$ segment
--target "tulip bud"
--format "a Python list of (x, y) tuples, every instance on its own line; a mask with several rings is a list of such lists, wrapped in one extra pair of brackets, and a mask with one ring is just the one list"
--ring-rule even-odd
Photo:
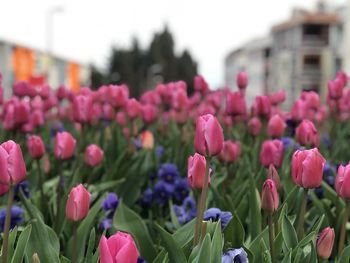
[(103, 151), (100, 147), (94, 144), (92, 144), (87, 147), (87, 149), (86, 147), (84, 159), (86, 164), (91, 167), (94, 167), (100, 165), (103, 159), (104, 152)]
[(341, 79), (335, 78), (337, 79), (328, 81), (328, 98), (329, 98), (333, 100), (338, 100), (342, 97), (343, 93), (343, 87), (344, 87)]
[(280, 178), (277, 171), (273, 165), (274, 164), (270, 164), (268, 171), (267, 178), (273, 180), (275, 184), (277, 189), (281, 188), (280, 187)]
[(248, 131), (251, 135), (255, 136), (258, 136), (260, 133), (261, 132), (262, 124), (259, 118), (257, 117), (253, 117), (253, 118), (249, 120), (248, 125)]
[(275, 166), (276, 167), (280, 167), (282, 163), (283, 159), (283, 143), (279, 140), (267, 140), (263, 142), (260, 153), (260, 160), (262, 164), (266, 167), (267, 167), (271, 164)]
[(242, 71), (240, 72), (239, 72), (236, 78), (236, 83), (239, 89), (241, 90), (246, 88), (248, 84), (248, 76), (246, 72)]
[(142, 131), (140, 138), (141, 136), (141, 144), (142, 148), (147, 149), (153, 149), (154, 147), (154, 138), (153, 134), (149, 131), (144, 131), (143, 133)]
[(241, 149), (240, 148), (240, 143), (238, 142), (234, 142), (229, 140), (224, 142), (222, 151), (220, 152), (219, 157), (220, 160), (226, 162), (232, 162), (232, 163), (236, 161), (240, 154)]
[(74, 154), (75, 149), (76, 145), (76, 141), (70, 133), (66, 132), (58, 132), (56, 135), (56, 140), (54, 148), (54, 154), (56, 158), (63, 160), (70, 159)]
[(93, 109), (92, 98), (89, 96), (79, 95), (74, 98), (73, 105), (73, 116), (75, 121), (82, 123), (90, 123), (92, 119), (93, 113)]
[(79, 185), (75, 187), (71, 190), (67, 200), (66, 207), (66, 218), (73, 221), (80, 221), (86, 217), (89, 211), (90, 199), (90, 193), (86, 190), (82, 184), (79, 184)]
[(350, 200), (350, 164), (346, 165), (347, 166), (340, 165), (338, 169), (335, 185), (336, 191), (340, 197), (341, 197), (346, 200)]
[(8, 185), (13, 184), (11, 185), (16, 185), (24, 180), (26, 176), (26, 168), (21, 149), (19, 144), (16, 144), (14, 141), (10, 140), (5, 142), (0, 145), (0, 183)]
[(283, 134), (286, 127), (285, 121), (282, 119), (280, 115), (276, 114), (277, 115), (272, 116), (269, 121), (268, 123), (267, 132), (269, 136), (274, 137), (281, 137)]
[[(198, 189), (202, 189), (203, 185), (204, 185), (204, 181), (206, 169), (206, 161), (205, 157), (195, 152), (194, 156), (190, 156), (188, 160), (188, 182), (191, 187), (191, 188)], [(210, 175), (208, 178), (208, 185), (210, 185)]]
[(261, 203), (262, 209), (270, 213), (271, 213), (275, 212), (278, 208), (279, 203), (279, 199), (277, 189), (275, 184), (273, 180), (269, 179), (268, 179), (264, 182), (262, 190), (262, 196)]
[(268, 96), (256, 96), (253, 103), (252, 107), (252, 111), (254, 116), (259, 116), (268, 117), (271, 111), (271, 104)]
[(100, 240), (100, 263), (117, 263), (121, 262), (126, 263), (136, 263), (140, 254), (134, 241), (131, 235), (126, 233), (121, 232), (117, 232), (117, 233), (107, 239), (105, 236), (102, 236)]
[(298, 186), (309, 189), (310, 188), (316, 188), (320, 186), (322, 181), (323, 172), (323, 168), (326, 161), (320, 153), (317, 148), (314, 148), (309, 150), (298, 150), (293, 154), (292, 161), (292, 176), (293, 180)]
[(286, 98), (286, 94), (285, 90), (280, 90), (280, 91), (273, 93), (272, 92), (269, 96), (270, 101), (272, 105), (278, 105), (280, 103), (284, 102)]
[(29, 136), (27, 140), (27, 146), (30, 156), (34, 159), (39, 159), (44, 155), (45, 151), (45, 147), (41, 137), (40, 136), (32, 135), (33, 136)]
[(232, 115), (244, 115), (246, 112), (246, 102), (244, 97), (242, 93), (240, 92), (228, 92), (226, 95), (226, 113)]
[(157, 116), (157, 108), (154, 106), (150, 104), (147, 104), (142, 106), (142, 118), (144, 122), (144, 123), (149, 124), (153, 123), (155, 120)]
[(325, 229), (324, 228), (320, 234), (319, 234), (316, 245), (317, 251), (318, 256), (322, 259), (327, 259), (330, 257), (332, 250), (334, 242), (335, 237), (335, 233), (333, 228), (327, 227)]
[(212, 156), (216, 155), (220, 153), (223, 147), (224, 136), (223, 135), (223, 131), (217, 119), (211, 114), (206, 114), (208, 115), (203, 115), (197, 118), (196, 125), (196, 129), (194, 141), (194, 145), (197, 152), (205, 156)]
[(309, 120), (304, 119), (299, 125), (296, 129), (296, 137), (298, 142), (302, 145), (316, 147), (319, 145), (319, 136), (317, 130), (314, 125), (310, 120)]

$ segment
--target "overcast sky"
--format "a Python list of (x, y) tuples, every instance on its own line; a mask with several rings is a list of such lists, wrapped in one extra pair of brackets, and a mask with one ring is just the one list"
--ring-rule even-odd
[[(154, 32), (161, 31), (166, 23), (174, 36), (177, 52), (187, 48), (199, 63), (199, 70), (213, 87), (223, 84), (223, 66), (224, 58), (227, 53), (243, 44), (250, 39), (268, 34), (271, 25), (282, 21), (288, 18), (293, 7), (298, 6), (310, 8), (315, 5), (316, 0), (220, 0), (213, 1), (205, 0), (72, 0), (2, 0), (0, 6), (0, 39), (6, 39), (44, 50), (46, 46), (47, 11), (50, 7), (59, 5), (65, 9), (62, 13), (54, 15), (53, 51), (61, 56), (86, 63), (93, 62), (100, 66), (104, 66), (109, 54), (111, 45), (126, 47), (130, 45), (133, 36), (137, 36), (140, 41), (141, 46), (145, 47), (149, 45)], [(334, 4), (343, 4), (346, 0), (330, 0)]]

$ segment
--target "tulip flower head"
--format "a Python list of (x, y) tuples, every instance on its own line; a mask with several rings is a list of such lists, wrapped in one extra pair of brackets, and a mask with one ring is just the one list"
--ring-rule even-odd
[(121, 232), (117, 232), (117, 233), (107, 239), (105, 236), (102, 236), (100, 240), (100, 263), (136, 263), (138, 258), (140, 254), (134, 241), (131, 235), (126, 233)]
[[(199, 154), (198, 155), (196, 152), (194, 156), (190, 156), (188, 160), (188, 182), (191, 187), (191, 188), (198, 189), (202, 189), (204, 182), (206, 166), (206, 161), (205, 157)], [(211, 180), (209, 175), (208, 180), (208, 185), (210, 185)]]
[(80, 221), (84, 219), (87, 215), (89, 211), (90, 201), (90, 193), (86, 190), (82, 184), (81, 184), (73, 188), (72, 188), (72, 189), (68, 197), (66, 205), (66, 218), (73, 221)]
[(292, 161), (292, 176), (293, 180), (298, 186), (309, 189), (312, 188), (316, 188), (320, 186), (322, 181), (323, 173), (323, 169), (326, 162), (324, 158), (320, 153), (317, 148), (315, 148), (308, 150), (298, 150), (293, 154)]
[(246, 88), (248, 84), (248, 74), (244, 71), (240, 71), (242, 72), (239, 72), (236, 78), (236, 83), (239, 89), (242, 90), (246, 89)]
[(94, 144), (91, 144), (86, 148), (84, 158), (85, 162), (88, 166), (93, 167), (97, 166), (102, 163), (104, 153), (102, 149), (98, 146)]
[(283, 143), (279, 140), (267, 140), (263, 142), (260, 153), (260, 161), (263, 165), (263, 166), (267, 167), (271, 164), (275, 166), (275, 167), (279, 167), (282, 165), (284, 148), (283, 147)]
[(32, 135), (28, 137), (27, 142), (28, 151), (30, 155), (33, 159), (39, 159), (44, 155), (45, 151), (45, 147), (43, 141), (41, 137), (36, 135)]
[(319, 235), (316, 244), (317, 252), (318, 256), (322, 259), (327, 259), (330, 257), (333, 247), (335, 237), (335, 233), (333, 228), (327, 227), (326, 228), (322, 230), (322, 231)]
[(238, 158), (240, 154), (241, 150), (240, 148), (240, 144), (241, 143), (228, 140), (224, 142), (222, 151), (221, 151), (219, 155), (219, 159), (225, 162), (231, 163), (235, 162)]
[(347, 166), (340, 165), (338, 169), (335, 185), (336, 192), (337, 192), (339, 196), (346, 200), (350, 200), (350, 164), (346, 165)]
[(260, 134), (262, 126), (262, 124), (259, 118), (258, 117), (254, 117), (250, 119), (248, 123), (248, 131), (251, 135), (256, 136), (258, 136)]
[(316, 128), (313, 123), (309, 120), (304, 119), (299, 125), (296, 129), (296, 137), (298, 142), (302, 145), (316, 147), (318, 147), (319, 143), (319, 136)]
[(271, 117), (268, 123), (267, 131), (268, 135), (275, 138), (280, 137), (282, 136), (286, 127), (286, 124), (284, 120), (280, 115), (276, 114), (275, 115)]
[(197, 152), (204, 156), (211, 156), (218, 155), (221, 151), (223, 147), (224, 138), (223, 134), (223, 130), (218, 121), (214, 116), (210, 114), (206, 114), (199, 117), (196, 122), (196, 129), (194, 141), (194, 145)]
[(276, 185), (272, 179), (268, 179), (263, 183), (262, 194), (261, 203), (262, 209), (270, 213), (271, 213), (275, 212), (278, 208), (279, 203), (279, 199)]
[(56, 138), (54, 150), (54, 154), (56, 158), (63, 160), (70, 159), (74, 154), (75, 149), (76, 145), (76, 141), (73, 136), (69, 133), (64, 131), (65, 132), (60, 132), (56, 134)]

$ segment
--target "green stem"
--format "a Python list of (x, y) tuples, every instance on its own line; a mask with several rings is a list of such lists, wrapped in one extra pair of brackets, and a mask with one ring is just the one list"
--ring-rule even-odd
[[(41, 170), (40, 159), (36, 160), (38, 173), (39, 181), (39, 186), (41, 198), (41, 207), (43, 214), (44, 216), (45, 214), (45, 198), (43, 186), (43, 182), (44, 180), (43, 175)], [(45, 216), (44, 217), (45, 219)]]
[[(61, 183), (63, 180), (62, 171), (62, 167), (63, 163), (62, 162), (60, 166), (59, 164), (59, 177), (57, 186), (56, 191), (56, 198), (57, 196), (56, 203), (56, 212), (55, 225), (56, 226), (55, 228), (57, 235), (59, 231), (60, 222), (60, 218), (61, 204), (61, 200), (63, 196), (63, 186), (62, 188)], [(63, 160), (60, 161), (63, 162)]]
[(345, 211), (343, 215), (343, 218), (341, 226), (339, 241), (338, 248), (338, 255), (340, 255), (344, 247), (345, 240), (346, 234), (346, 224), (348, 220), (349, 214), (349, 210), (350, 206), (349, 202), (346, 202)]
[(201, 227), (203, 219), (204, 211), (206, 207), (206, 201), (208, 189), (209, 173), (209, 166), (211, 158), (210, 157), (206, 157), (206, 168), (204, 182), (197, 207), (197, 216), (196, 220), (195, 233), (194, 237), (193, 246), (197, 245), (200, 239), (201, 233)]
[(77, 261), (77, 234), (78, 222), (73, 222), (73, 244), (72, 259), (72, 263), (76, 263)]
[(271, 213), (268, 214), (268, 218), (269, 236), (270, 252), (271, 258), (271, 262), (274, 263), (275, 263), (274, 243), (274, 229), (273, 218), (273, 214)]
[(304, 234), (304, 220), (306, 209), (307, 201), (307, 197), (308, 189), (303, 188), (303, 195), (302, 202), (300, 210), (298, 222), (297, 229), (297, 234), (300, 241), (303, 238)]
[(2, 263), (7, 263), (8, 259), (8, 246), (9, 234), (11, 219), (11, 210), (13, 202), (14, 196), (14, 189), (13, 185), (10, 185), (9, 187), (8, 198), (7, 202), (6, 215), (4, 229), (4, 235), (2, 251)]

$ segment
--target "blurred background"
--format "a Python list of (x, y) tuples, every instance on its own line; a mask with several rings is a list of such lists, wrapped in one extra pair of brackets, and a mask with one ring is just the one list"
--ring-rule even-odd
[(267, 0), (263, 1), (253, 0), (236, 1), (228, 0), (207, 1), (187, 0), (152, 0), (144, 1), (130, 0), (126, 1), (98, 0), (51, 1), (39, 0), (5, 0), (1, 2), (0, 17), (0, 72), (2, 73), (5, 96), (9, 97), (14, 81), (27, 81), (35, 85), (47, 82), (55, 89), (62, 83), (68, 88), (77, 91), (81, 86), (88, 85), (95, 88), (108, 83), (127, 83), (133, 96), (137, 97), (144, 91), (152, 88), (158, 83), (182, 79), (186, 81), (191, 93), (193, 77), (197, 74), (203, 75), (212, 89), (227, 87), (235, 88), (235, 76), (241, 69), (248, 72), (250, 84), (247, 93), (248, 102), (257, 94), (269, 93), (284, 87), (287, 92), (287, 106), (296, 99), (301, 90), (315, 90), (325, 97), (327, 80), (334, 77), (336, 71), (341, 69), (350, 73), (350, 45), (350, 0)]

